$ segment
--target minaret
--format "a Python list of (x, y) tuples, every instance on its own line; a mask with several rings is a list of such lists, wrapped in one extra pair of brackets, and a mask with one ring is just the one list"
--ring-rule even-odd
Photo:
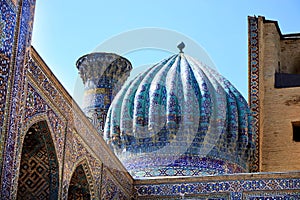
[(83, 81), (84, 87), (83, 110), (92, 123), (94, 125), (102, 136), (107, 112), (110, 106), (113, 99), (129, 76), (130, 72), (132, 69), (131, 63), (126, 59), (118, 55), (111, 53), (90, 53), (79, 58), (76, 63), (76, 66)]

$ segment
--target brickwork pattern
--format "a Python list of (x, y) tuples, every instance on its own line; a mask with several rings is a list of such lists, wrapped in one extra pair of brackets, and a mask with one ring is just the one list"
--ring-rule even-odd
[[(300, 170), (300, 146), (298, 142), (293, 141), (293, 135), (292, 122), (300, 121), (299, 113), (300, 109), (300, 103), (299, 99), (300, 87), (278, 88), (274, 88), (275, 80), (275, 72), (296, 73), (297, 71), (292, 70), (294, 64), (300, 57), (300, 39), (286, 38), (279, 30), (277, 22), (266, 20), (260, 17), (259, 19), (259, 32), (261, 40), (259, 42), (259, 46), (263, 47), (260, 52), (261, 56), (259, 60), (260, 68), (261, 68), (259, 76), (262, 83), (259, 87), (261, 112), (260, 111), (261, 128), (260, 135), (262, 136), (261, 151), (261, 171), (267, 172), (276, 171), (291, 171)], [(296, 69), (294, 70), (300, 69), (300, 65)]]

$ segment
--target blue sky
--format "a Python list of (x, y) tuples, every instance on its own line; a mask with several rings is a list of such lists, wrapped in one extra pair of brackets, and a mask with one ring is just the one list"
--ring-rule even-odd
[[(127, 1), (108, 1), (92, 0), (82, 1), (60, 0), (52, 0), (50, 1), (37, 1), (33, 33), (32, 44), (36, 49), (53, 72), (72, 96), (77, 89), (75, 85), (78, 80), (78, 74), (75, 64), (78, 58), (85, 54), (92, 52), (95, 48), (114, 36), (137, 29), (153, 27), (175, 31), (193, 40), (204, 48), (215, 64), (218, 71), (235, 85), (238, 90), (247, 98), (248, 89), (247, 36), (247, 15), (262, 15), (268, 19), (278, 21), (283, 34), (300, 32), (300, 0), (288, 0), (284, 1), (278, 0), (228, 0), (224, 1), (218, 0), (191, 0), (181, 1), (177, 0)], [(122, 55), (130, 60), (134, 68), (147, 64), (155, 63), (169, 56), (170, 53), (156, 49), (143, 49)]]

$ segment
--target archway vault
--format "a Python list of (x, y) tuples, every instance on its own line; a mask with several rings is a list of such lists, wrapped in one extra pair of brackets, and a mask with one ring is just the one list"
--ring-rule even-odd
[(17, 199), (44, 199), (42, 198), (58, 199), (59, 189), (59, 167), (55, 149), (54, 145), (49, 128), (47, 123), (44, 119), (43, 121), (39, 121), (30, 126), (26, 132), (23, 141), (20, 165), (17, 194)]
[(68, 192), (68, 198), (69, 200), (78, 199), (97, 199), (97, 193), (95, 189), (95, 184), (93, 179), (92, 176), (90, 168), (86, 159), (83, 159), (74, 166), (76, 166), (74, 170), (73, 171), (70, 182)]

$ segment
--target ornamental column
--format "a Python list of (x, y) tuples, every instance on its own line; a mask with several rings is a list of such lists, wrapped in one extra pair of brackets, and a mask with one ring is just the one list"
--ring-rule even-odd
[(82, 79), (84, 86), (83, 110), (86, 115), (91, 121), (102, 136), (105, 123), (106, 116), (109, 108), (113, 99), (129, 76), (132, 69), (131, 63), (126, 59), (116, 54), (110, 53), (93, 53), (82, 56), (76, 61), (76, 66)]

